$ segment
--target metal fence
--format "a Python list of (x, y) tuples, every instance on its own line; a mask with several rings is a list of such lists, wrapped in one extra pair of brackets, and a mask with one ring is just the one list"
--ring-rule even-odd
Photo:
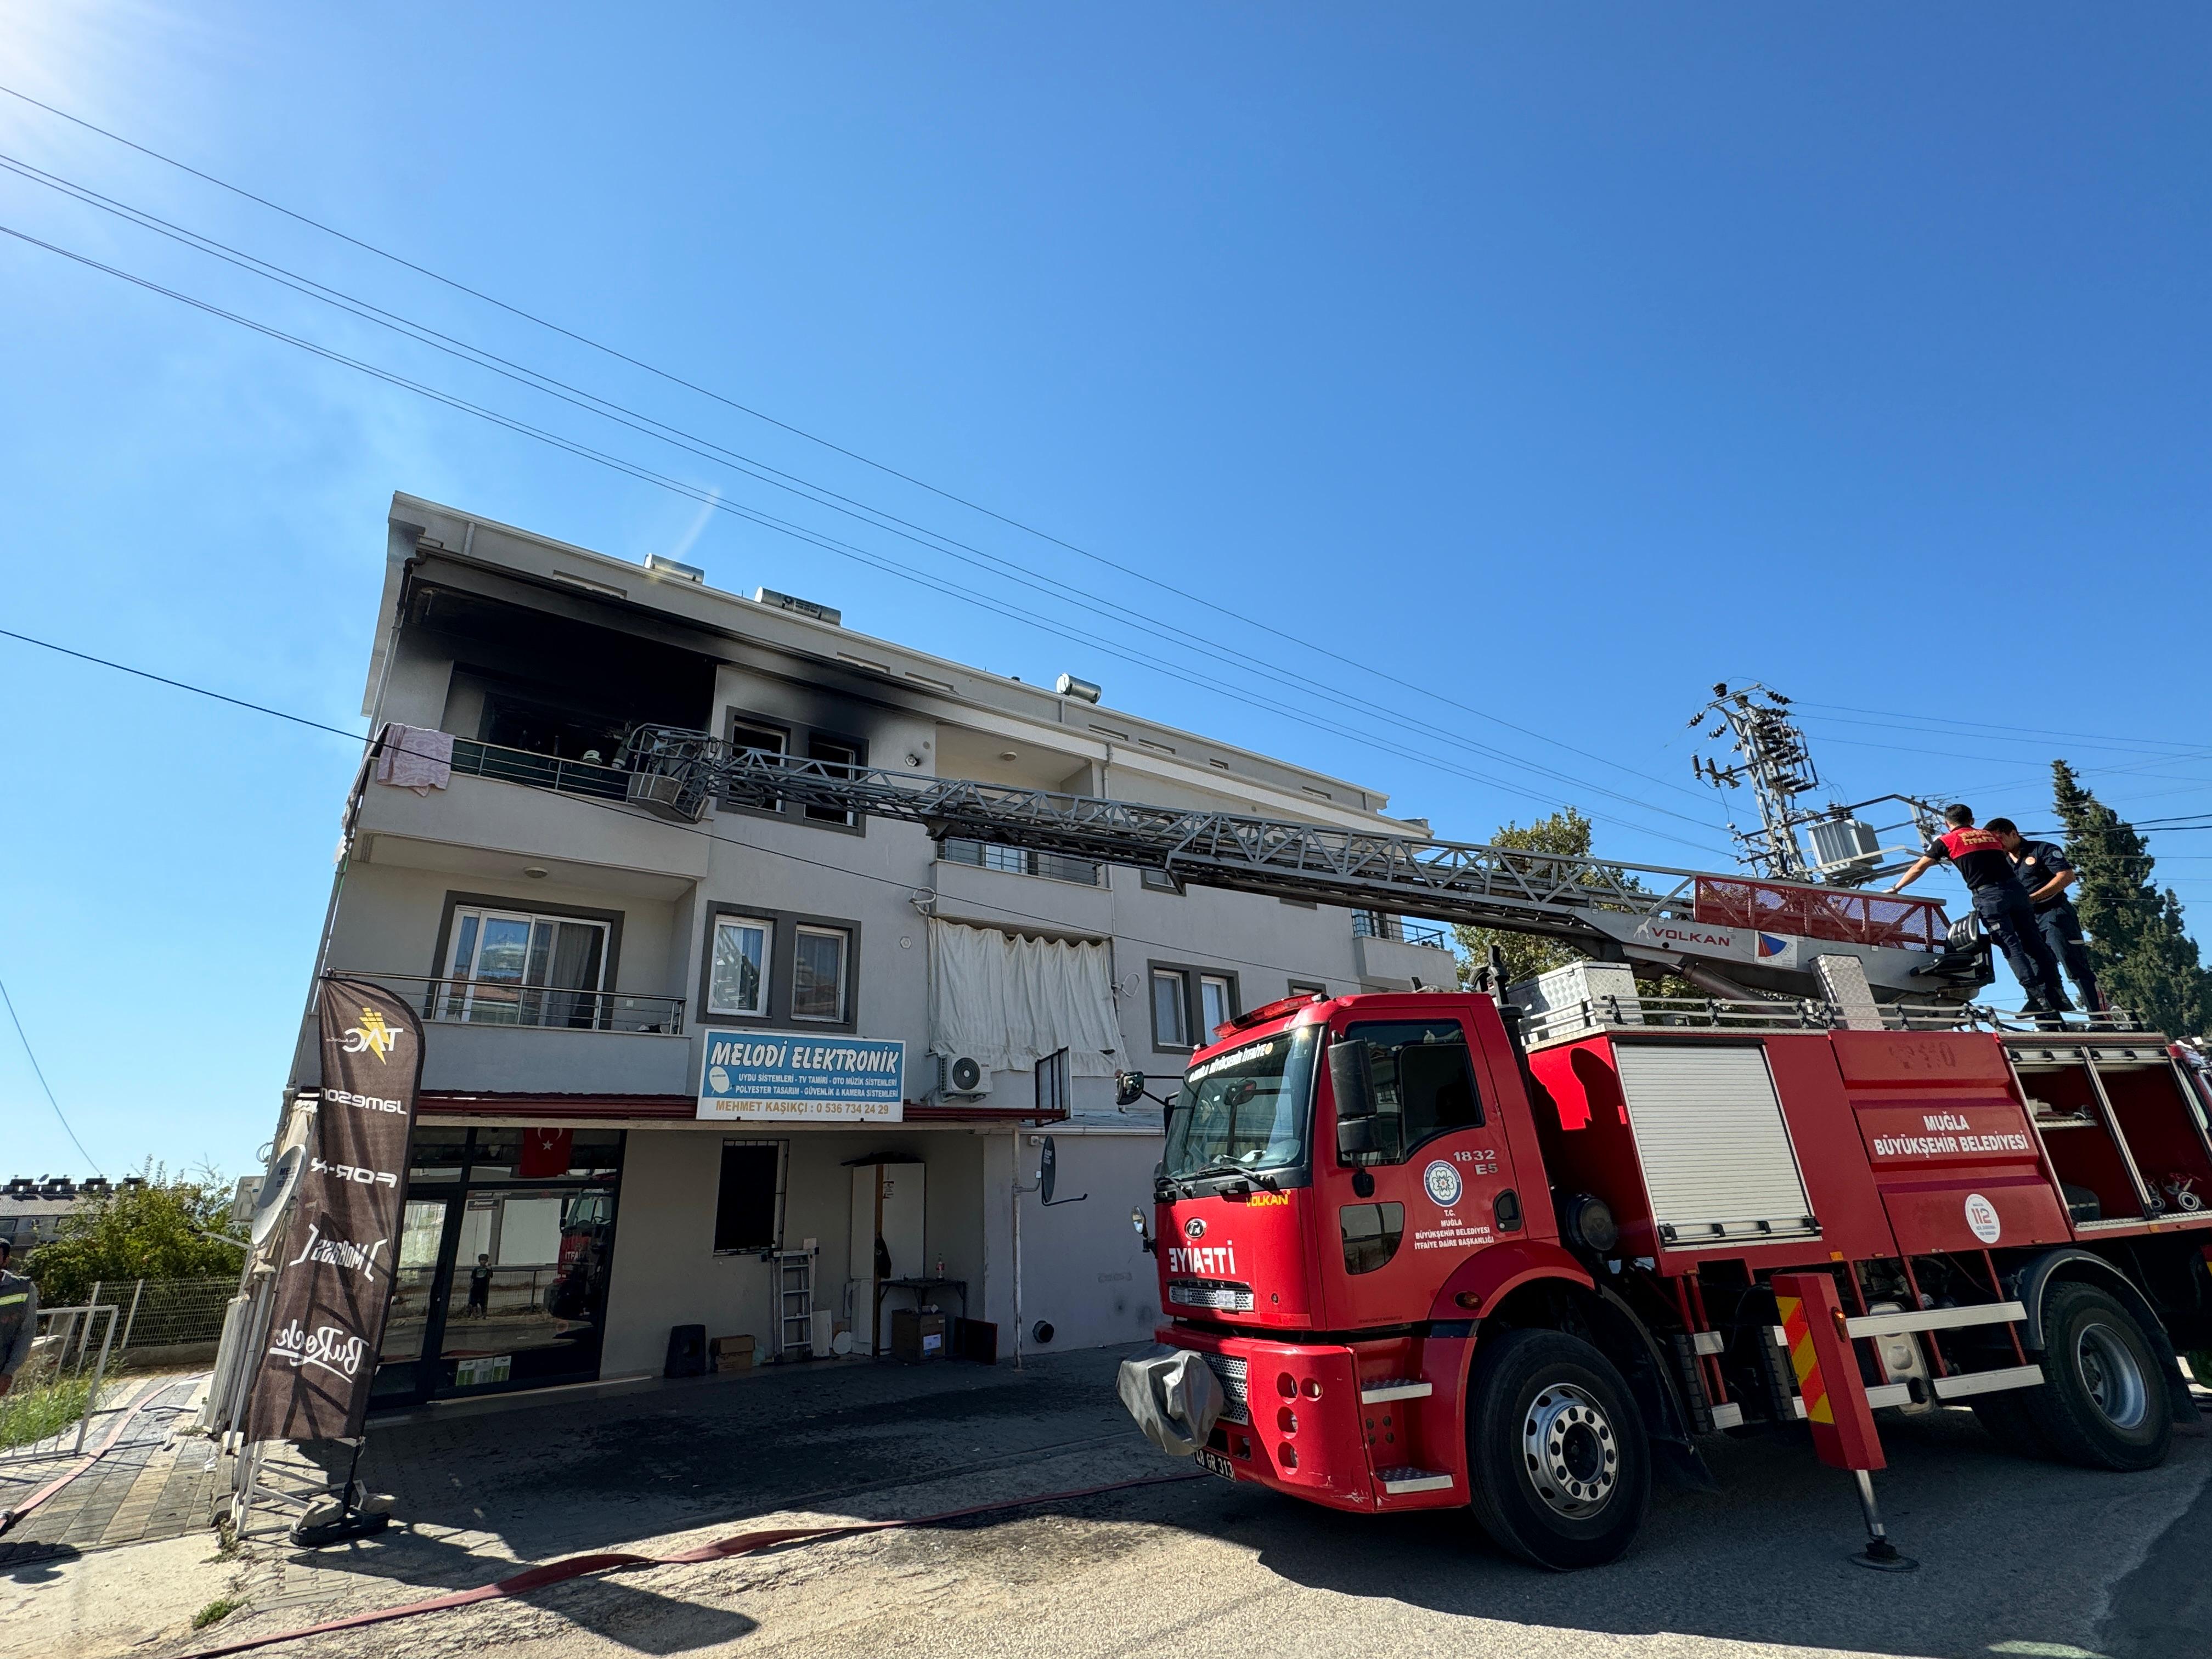
[[(112, 1335), (115, 1355), (120, 1359), (145, 1356), (155, 1350), (215, 1343), (221, 1335), (226, 1308), (239, 1285), (235, 1274), (216, 1278), (110, 1280), (95, 1283), (84, 1303), (116, 1308), (116, 1322)], [(96, 1346), (100, 1336), (92, 1333), (88, 1339)]]

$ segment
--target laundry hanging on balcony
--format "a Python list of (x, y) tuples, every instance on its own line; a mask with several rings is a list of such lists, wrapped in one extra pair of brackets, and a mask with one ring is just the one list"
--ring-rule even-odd
[(1115, 1071), (1114, 1054), (1121, 1042), (1113, 1000), (1109, 945), (1102, 942), (1073, 943), (1024, 937), (933, 919), (929, 924), (931, 958), (931, 1053), (953, 1057), (967, 1055), (996, 1069), (1022, 1071), (1063, 1047), (1070, 1050), (1069, 1070), (1074, 1076), (1106, 1077)]
[(377, 782), (411, 790), (426, 799), (432, 788), (444, 789), (450, 782), (454, 740), (451, 733), (389, 721), (383, 729), (375, 772)]

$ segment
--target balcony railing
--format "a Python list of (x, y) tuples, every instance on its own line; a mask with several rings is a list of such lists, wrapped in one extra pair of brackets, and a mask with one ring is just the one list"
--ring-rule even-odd
[(401, 995), (428, 1022), (665, 1035), (683, 1034), (685, 1003), (683, 998), (450, 978), (353, 973), (341, 975), (377, 982)]
[(1376, 939), (1449, 951), (1449, 936), (1445, 927), (1408, 922), (1398, 915), (1367, 910), (1356, 910), (1352, 914), (1354, 937)]
[(627, 799), (630, 775), (621, 768), (562, 758), (458, 738), (454, 742), (452, 769), (454, 773), (484, 777), (586, 798), (620, 801)]
[(953, 837), (939, 843), (939, 860), (1091, 886), (1098, 885), (1101, 866), (1097, 863), (1057, 854)]

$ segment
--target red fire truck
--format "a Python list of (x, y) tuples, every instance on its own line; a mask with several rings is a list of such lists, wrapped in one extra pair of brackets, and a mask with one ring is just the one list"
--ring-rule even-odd
[[(1698, 1436), (1808, 1425), (1821, 1460), (1855, 1472), (1868, 1508), (1870, 1565), (1899, 1562), (1874, 1510), (1869, 1473), (1884, 1467), (1875, 1410), (1911, 1413), (1962, 1402), (2017, 1450), (2117, 1470), (2160, 1463), (2176, 1425), (2198, 1420), (2177, 1355), (2212, 1341), (2212, 1146), (2203, 1099), (2163, 1039), (2140, 1032), (1840, 1029), (1816, 1006), (1674, 1000), (1607, 992), (1595, 963), (1511, 993), (1292, 997), (1231, 1020), (1194, 1057), (1172, 1105), (1147, 1243), (1158, 1255), (1166, 1353), (1131, 1362), (1140, 1375), (1200, 1355), (1219, 1387), (1212, 1421), (1181, 1422), (1205, 1468), (1341, 1510), (1378, 1511), (1469, 1506), (1502, 1547), (1551, 1569), (1598, 1565), (1626, 1550), (1644, 1516), (1654, 1472), (1707, 1486)], [(1158, 1395), (1203, 1420), (1206, 1388)]]
[[(1806, 1427), (1822, 1461), (1853, 1472), (1869, 1523), (1868, 1565), (1904, 1565), (1881, 1531), (1869, 1475), (1884, 1466), (1875, 1411), (1913, 1413), (1961, 1401), (2019, 1450), (2115, 1470), (2152, 1467), (2197, 1414), (2175, 1352), (2212, 1347), (2212, 1100), (2165, 1039), (2109, 1018), (2061, 1030), (2021, 1030), (1968, 1000), (1992, 978), (1987, 940), (1931, 903), (1822, 885), (1598, 861), (1324, 823), (1061, 794), (742, 750), (703, 732), (644, 726), (624, 744), (631, 803), (675, 822), (698, 822), (715, 799), (787, 804), (920, 824), (928, 832), (1155, 870), (1180, 883), (1535, 933), (1569, 943), (1590, 959), (1492, 995), (1428, 992), (1285, 999), (1218, 1026), (1172, 1100), (1152, 1214), (1133, 1218), (1159, 1259), (1162, 1351), (1124, 1364), (1121, 1392), (1150, 1436), (1219, 1474), (1348, 1510), (1472, 1508), (1503, 1547), (1549, 1568), (1596, 1565), (1624, 1551), (1644, 1518), (1654, 1473), (1708, 1485), (1699, 1436)], [(1711, 1000), (1648, 995), (1667, 974), (1687, 979)]]

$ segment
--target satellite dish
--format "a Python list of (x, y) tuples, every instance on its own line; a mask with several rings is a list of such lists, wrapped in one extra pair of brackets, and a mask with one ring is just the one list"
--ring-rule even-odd
[(854, 1350), (855, 1341), (850, 1331), (839, 1331), (834, 1335), (831, 1344), (832, 1352), (840, 1358), (850, 1355)]
[(1056, 1179), (1056, 1146), (1053, 1136), (1043, 1137), (1038, 1178), (1041, 1203), (1049, 1205), (1053, 1202)]
[(304, 1147), (295, 1146), (282, 1154), (261, 1182), (254, 1204), (250, 1236), (252, 1245), (258, 1249), (276, 1231), (299, 1184), (305, 1158)]

